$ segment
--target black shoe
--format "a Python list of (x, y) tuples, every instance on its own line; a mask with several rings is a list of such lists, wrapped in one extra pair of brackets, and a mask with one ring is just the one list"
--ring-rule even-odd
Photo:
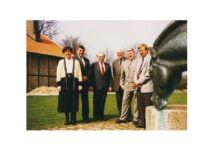
[(98, 120), (103, 121), (105, 121), (105, 119), (106, 118), (102, 117)]
[(94, 121), (98, 121), (101, 120), (97, 117), (94, 117), (93, 120)]
[(138, 123), (134, 126), (137, 128), (145, 128), (145, 125), (141, 123), (136, 122)]
[(83, 120), (84, 123), (89, 123), (90, 121), (90, 119), (88, 118), (84, 119)]
[(68, 120), (67, 122), (66, 120), (65, 125), (70, 125), (71, 124)]
[(125, 122), (127, 121), (118, 119), (117, 121), (116, 119), (116, 123), (120, 124), (121, 123), (127, 123)]
[(76, 125), (77, 124), (76, 121), (72, 121), (71, 123), (72, 125)]

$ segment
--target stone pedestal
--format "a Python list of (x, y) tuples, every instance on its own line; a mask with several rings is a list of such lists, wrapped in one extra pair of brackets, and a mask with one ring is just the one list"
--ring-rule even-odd
[(168, 105), (165, 109), (160, 111), (155, 108), (154, 106), (150, 106), (146, 108), (146, 130), (187, 130), (187, 105)]

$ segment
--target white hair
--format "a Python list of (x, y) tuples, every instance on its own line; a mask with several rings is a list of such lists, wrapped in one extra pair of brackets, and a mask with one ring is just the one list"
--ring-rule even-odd
[(101, 55), (105, 56), (106, 55), (102, 52), (100, 52), (95, 56), (99, 57), (97, 56)]
[(124, 49), (118, 49), (117, 48), (116, 53), (123, 52), (124, 52)]

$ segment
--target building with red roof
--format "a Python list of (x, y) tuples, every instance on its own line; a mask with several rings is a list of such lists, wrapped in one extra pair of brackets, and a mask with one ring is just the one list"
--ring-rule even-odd
[[(37, 33), (35, 23), (35, 21), (29, 20), (27, 22), (26, 47), (27, 57), (27, 92), (37, 87), (44, 86), (56, 86), (56, 70), (57, 64), (60, 59), (64, 57), (63, 53), (62, 52), (62, 47), (61, 47), (57, 44), (45, 36), (40, 34), (35, 34)], [(35, 41), (38, 40), (40, 41)]]

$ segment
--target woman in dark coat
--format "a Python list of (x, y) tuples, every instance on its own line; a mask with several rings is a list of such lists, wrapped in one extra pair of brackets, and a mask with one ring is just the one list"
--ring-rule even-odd
[[(78, 101), (79, 103), (78, 95), (78, 91), (82, 89), (82, 87), (78, 85), (80, 84), (78, 83), (82, 82), (82, 77), (80, 65), (78, 60), (74, 59), (72, 56), (72, 48), (70, 47), (64, 47), (62, 51), (64, 53), (65, 57), (65, 58), (59, 61), (57, 68), (57, 77), (56, 77), (58, 89), (59, 89), (58, 106), (58, 112), (62, 112), (65, 113), (66, 121), (65, 120), (65, 125), (70, 125), (68, 124), (76, 125), (76, 113), (78, 110)], [(71, 113), (71, 122), (69, 118), (69, 117), (69, 113)]]

